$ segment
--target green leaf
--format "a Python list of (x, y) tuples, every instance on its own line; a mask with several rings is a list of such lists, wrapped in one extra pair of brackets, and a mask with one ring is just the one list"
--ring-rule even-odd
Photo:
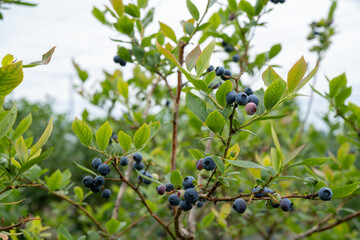
[(255, 120), (256, 121), (268, 120), (277, 119), (283, 118), (287, 116), (289, 114), (283, 114), (279, 115), (269, 115), (263, 116)]
[(295, 63), (288, 73), (287, 80), (288, 89), (290, 93), (294, 91), (304, 76), (306, 72), (307, 66), (306, 62), (303, 56)]
[(200, 98), (196, 96), (190, 92), (189, 91), (186, 95), (186, 105), (190, 111), (196, 115), (202, 122), (205, 122), (207, 117), (206, 105), (204, 101)]
[(157, 121), (149, 124), (150, 131), (150, 135), (149, 139), (151, 139), (159, 132), (161, 125), (160, 126), (160, 121)]
[(122, 95), (127, 101), (128, 97), (128, 83), (121, 78), (119, 77), (117, 80), (117, 88), (121, 96)]
[(174, 55), (170, 54), (172, 53), (170, 52), (166, 49), (162, 47), (159, 43), (160, 42), (156, 42), (156, 47), (159, 51), (161, 53), (173, 63), (180, 69), (182, 68), (178, 61), (177, 60)]
[(265, 169), (266, 171), (266, 167), (264, 167), (260, 165), (250, 161), (236, 160), (228, 160), (226, 159), (227, 162), (235, 166), (237, 166), (243, 168), (254, 168)]
[(213, 81), (216, 76), (216, 75), (215, 71), (213, 71), (207, 74), (206, 75), (205, 79), (204, 80), (207, 85), (208, 85)]
[(159, 21), (161, 31), (165, 34), (164, 35), (176, 43), (177, 43), (177, 41), (175, 33), (169, 26), (164, 23), (160, 22)]
[(112, 6), (118, 15), (119, 17), (123, 16), (124, 10), (124, 6), (122, 0), (110, 0), (112, 5)]
[(202, 151), (201, 151), (197, 149), (188, 149), (189, 153), (193, 156), (195, 160), (198, 160), (205, 157), (205, 156)]
[(50, 192), (52, 192), (60, 188), (63, 177), (61, 172), (58, 168), (50, 177), (45, 178), (45, 181), (48, 186)]
[(190, 0), (186, 0), (186, 4), (189, 11), (193, 18), (197, 21), (199, 20), (199, 12), (197, 8)]
[(278, 138), (274, 129), (273, 124), (271, 124), (271, 132), (274, 143), (275, 146), (277, 150), (281, 153), (281, 148)]
[(14, 60), (14, 56), (10, 54), (7, 54), (7, 56), (6, 54), (2, 60), (1, 65), (2, 63), (2, 67), (4, 67), (4, 66), (12, 64)]
[(270, 86), (271, 84), (277, 80), (282, 79), (275, 71), (270, 65), (263, 73), (262, 76), (262, 80), (263, 78), (264, 83), (266, 86)]
[(132, 142), (132, 140), (130, 136), (124, 132), (120, 130), (118, 134), (118, 139), (119, 143), (121, 146), (125, 151), (126, 152), (128, 152), (131, 146)]
[(4, 97), (7, 95), (11, 92), (22, 82), (23, 78), (23, 70), (22, 61), (20, 61), (12, 64), (10, 64), (0, 68), (0, 97)]
[(107, 222), (106, 222), (105, 226), (107, 230), (110, 233), (108, 234), (113, 234), (117, 232), (117, 231), (120, 226), (120, 222), (114, 218), (112, 218)]
[(27, 148), (24, 140), (22, 136), (16, 141), (15, 145), (15, 149), (18, 157), (21, 163), (23, 163), (27, 160), (28, 156)]
[(129, 18), (125, 15), (123, 15), (118, 21), (115, 25), (114, 25), (116, 29), (122, 33), (126, 34), (127, 35), (131, 35), (133, 33), (134, 29), (134, 20)]
[(97, 174), (93, 171), (92, 170), (81, 165), (74, 161), (73, 161), (77, 167), (78, 167), (84, 171), (94, 175), (96, 176)]
[(280, 180), (295, 180), (305, 182), (311, 182), (313, 181), (306, 180), (296, 176), (280, 176), (275, 179)]
[(74, 239), (73, 238), (69, 231), (62, 225), (61, 224), (57, 231), (57, 232), (58, 237), (61, 233), (65, 238), (65, 239), (70, 240)]
[(231, 91), (232, 91), (233, 87), (231, 81), (225, 81), (219, 88), (216, 92), (216, 100), (223, 108), (226, 104), (226, 94)]
[(80, 203), (81, 201), (82, 203), (82, 201), (84, 197), (84, 193), (81, 187), (77, 186), (75, 186), (74, 189), (74, 191)]
[(19, 171), (19, 175), (20, 174), (28, 170), (33, 166), (40, 163), (41, 162), (50, 156), (54, 148), (51, 148), (49, 149), (40, 155), (36, 157), (31, 159), (24, 163)]
[(335, 98), (344, 86), (346, 88), (347, 80), (345, 73), (342, 74), (332, 79), (329, 83), (329, 94), (330, 98)]
[(190, 71), (194, 68), (199, 57), (201, 53), (201, 50), (199, 45), (198, 45), (186, 56), (185, 61), (187, 70)]
[(92, 133), (90, 127), (84, 122), (80, 120), (76, 117), (72, 124), (72, 128), (76, 135), (80, 141), (80, 142), (86, 146), (90, 146), (90, 145), (92, 141)]
[(109, 140), (112, 134), (112, 130), (110, 124), (106, 121), (97, 131), (95, 136), (96, 138), (96, 142), (100, 150), (103, 151), (106, 149), (109, 143)]
[(314, 69), (304, 78), (300, 81), (300, 83), (296, 86), (295, 91), (296, 92), (300, 90), (312, 77), (316, 74), (319, 68), (319, 61), (317, 61), (317, 63)]
[(281, 44), (275, 44), (277, 45), (273, 45), (270, 50), (269, 53), (269, 58), (271, 59), (275, 57), (277, 55), (278, 55), (281, 50), (282, 47)]
[(31, 149), (29, 156), (30, 157), (37, 153), (46, 142), (50, 136), (52, 132), (53, 128), (53, 121), (51, 117), (47, 126), (42, 135), (37, 142)]
[[(9, 172), (1, 165), (0, 166), (0, 176), (2, 176), (2, 174), (5, 174), (7, 178), (7, 179), (11, 179), (11, 176)], [(1, 199), (1, 193), (0, 195), (0, 201)]]
[(133, 141), (136, 148), (137, 149), (141, 148), (147, 141), (149, 139), (150, 135), (150, 130), (147, 124), (145, 122), (135, 133), (134, 138), (133, 136)]
[(281, 172), (282, 164), (283, 160), (282, 162), (282, 156), (280, 152), (276, 149), (275, 148), (271, 148), (271, 152), (270, 152), (272, 163), (273, 166), (277, 173), (280, 173)]
[(143, 178), (150, 181), (159, 184), (157, 185), (162, 185), (162, 183), (155, 179), (147, 176), (143, 174), (142, 174), (137, 170), (136, 169), (137, 174)]
[(229, 8), (231, 11), (236, 11), (237, 9), (237, 5), (236, 0), (228, 0)]
[(197, 77), (200, 77), (205, 70), (209, 67), (209, 64), (211, 56), (214, 51), (215, 45), (215, 41), (212, 41), (212, 42), (208, 44), (208, 46), (204, 48), (204, 49), (201, 53), (197, 61), (196, 66)]
[(289, 154), (284, 161), (284, 165), (286, 165), (292, 161), (302, 150), (305, 146), (305, 144), (302, 145), (294, 150), (290, 153)]
[(130, 4), (124, 6), (124, 9), (125, 13), (129, 14), (131, 16), (136, 18), (140, 18), (140, 12), (139, 8), (135, 5), (130, 3)]
[(18, 161), (13, 158), (11, 158), (11, 162), (17, 169), (21, 169), (21, 165)]
[(49, 50), (49, 51), (42, 55), (42, 60), (29, 63), (30, 64), (23, 65), (23, 68), (28, 68), (40, 65), (47, 65), (51, 60), (51, 58), (54, 52), (56, 47), (54, 47)]
[(223, 116), (216, 110), (215, 110), (211, 113), (210, 113), (206, 119), (206, 124), (209, 129), (216, 133), (220, 131), (223, 128), (225, 124), (225, 120)]
[(194, 25), (192, 23), (188, 22), (186, 22), (184, 26), (184, 30), (186, 34), (187, 33), (189, 35), (191, 35), (195, 29)]
[(253, 6), (247, 1), (245, 0), (241, 0), (239, 4), (239, 8), (247, 14), (249, 18), (252, 18), (255, 14), (255, 10)]
[(214, 159), (215, 163), (221, 174), (224, 174), (225, 170), (225, 166), (221, 158), (216, 156), (211, 157)]
[(255, 94), (259, 99), (259, 103), (257, 107), (257, 112), (255, 112), (259, 115), (263, 114), (265, 111), (264, 100), (264, 96), (265, 92), (264, 92), (263, 88), (261, 88), (257, 90), (254, 92), (254, 96)]
[(281, 79), (279, 79), (275, 81), (266, 89), (264, 96), (264, 105), (267, 110), (269, 110), (271, 109), (279, 102), (283, 95), (286, 90), (286, 82)]
[(15, 102), (14, 104), (10, 110), (6, 115), (0, 122), (0, 139), (1, 139), (8, 133), (15, 122), (17, 114), (17, 107)]
[(25, 118), (21, 120), (19, 124), (18, 124), (11, 137), (12, 141), (16, 141), (22, 134), (26, 132), (31, 125), (32, 123), (32, 115), (30, 112)]
[(93, 7), (93, 9), (92, 13), (96, 19), (98, 19), (101, 23), (105, 24), (106, 23), (106, 19), (103, 12), (102, 12), (98, 9), (99, 8)]
[(175, 170), (171, 172), (171, 176), (170, 179), (171, 183), (175, 185), (176, 186), (182, 186), (182, 179), (179, 171), (177, 170)]
[(297, 163), (291, 165), (288, 167), (301, 166), (299, 165), (314, 166), (321, 165), (325, 163), (326, 161), (330, 159), (331, 158), (308, 158), (306, 159), (301, 161)]
[(332, 188), (333, 195), (332, 198), (334, 199), (343, 198), (348, 196), (354, 192), (354, 191), (358, 189), (359, 185), (359, 182), (356, 182), (351, 184), (343, 186)]

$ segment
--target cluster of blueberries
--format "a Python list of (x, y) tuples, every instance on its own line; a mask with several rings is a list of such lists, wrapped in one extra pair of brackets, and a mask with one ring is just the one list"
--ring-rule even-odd
[(119, 56), (117, 54), (113, 59), (115, 63), (119, 63), (121, 66), (125, 66), (126, 65), (126, 61)]
[[(97, 176), (94, 178), (90, 176), (86, 176), (83, 178), (83, 182), (84, 186), (90, 188), (93, 193), (97, 193), (100, 192), (105, 183), (105, 179), (103, 176), (107, 176), (110, 172), (110, 168), (108, 164), (103, 163), (101, 159), (99, 158), (94, 158), (92, 162), (92, 166), (101, 176)], [(106, 198), (107, 200), (111, 195), (111, 190), (109, 189), (104, 189), (102, 192), (102, 197)]]
[(255, 114), (257, 110), (257, 107), (259, 103), (259, 99), (255, 94), (254, 96), (253, 92), (251, 88), (245, 88), (243, 92), (236, 93), (236, 91), (232, 91), (228, 92), (226, 96), (226, 100), (227, 104), (232, 105), (235, 101), (237, 105), (244, 106), (245, 106), (245, 110), (246, 114), (251, 115)]
[(271, 2), (276, 4), (279, 3), (283, 3), (286, 1), (284, 0), (270, 0)]

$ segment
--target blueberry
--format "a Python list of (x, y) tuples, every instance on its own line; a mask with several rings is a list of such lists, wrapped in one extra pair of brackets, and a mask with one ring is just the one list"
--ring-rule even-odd
[(83, 182), (84, 186), (89, 188), (93, 186), (93, 178), (90, 176), (86, 176), (83, 178)]
[(229, 20), (231, 21), (235, 19), (236, 18), (236, 14), (235, 13), (231, 13), (229, 16)]
[(107, 189), (104, 189), (102, 193), (102, 197), (106, 199), (110, 198), (111, 194), (111, 190)]
[(239, 55), (234, 55), (232, 59), (234, 62), (238, 62), (240, 58)]
[[(143, 182), (144, 183), (148, 185), (152, 183), (153, 182), (149, 180), (141, 177), (142, 176), (138, 175), (138, 180)], [(147, 171), (145, 173), (145, 170), (141, 170), (140, 173), (141, 174), (146, 176), (147, 177), (152, 179), (153, 178), (151, 174)]]
[(157, 192), (159, 195), (163, 195), (165, 193), (166, 187), (165, 185), (160, 185), (156, 187)]
[(195, 178), (191, 176), (188, 176), (184, 178), (183, 183), (183, 187), (185, 190), (189, 188), (194, 188), (193, 180), (194, 182), (195, 180)]
[(332, 191), (331, 189), (327, 187), (324, 187), (320, 189), (318, 193), (319, 196), (321, 200), (326, 201), (330, 201), (332, 196)]
[(203, 206), (204, 202), (202, 201), (198, 201), (197, 203), (197, 207), (199, 207), (199, 208)]
[(248, 102), (252, 102), (256, 104), (257, 107), (259, 103), (259, 98), (255, 95), (250, 95), (248, 98)]
[(122, 157), (120, 161), (120, 165), (123, 166), (127, 166), (129, 161), (128, 160), (126, 157)]
[(137, 170), (142, 170), (144, 168), (144, 164), (141, 162), (137, 163), (139, 162), (134, 162), (133, 167)]
[(109, 165), (105, 164), (100, 164), (98, 168), (97, 169), (98, 172), (103, 176), (105, 176), (109, 174), (110, 173), (110, 169)]
[(174, 190), (175, 189), (173, 184), (172, 183), (168, 183), (164, 186), (166, 187), (166, 192), (170, 192)]
[(224, 47), (228, 45), (225, 41), (222, 41), (221, 45)]
[(274, 191), (266, 187), (262, 190), (266, 193), (271, 194), (275, 193), (274, 192)]
[(184, 200), (188, 203), (193, 204), (191, 203), (196, 203), (199, 199), (199, 195), (194, 188), (189, 188), (185, 191), (184, 196)]
[(220, 87), (222, 83), (220, 82), (219, 82), (211, 88), (214, 90)]
[(238, 105), (240, 105), (245, 106), (248, 102), (248, 95), (246, 93), (242, 92), (238, 93), (237, 93), (235, 97), (235, 100)]
[(215, 70), (216, 75), (218, 76), (222, 76), (225, 70), (223, 67), (217, 67)]
[(239, 198), (235, 200), (233, 204), (233, 208), (236, 212), (241, 213), (241, 214), (245, 212), (247, 207), (245, 200), (244, 200), (240, 198)]
[(190, 203), (185, 202), (187, 201), (180, 201), (180, 208), (184, 211), (188, 211), (192, 209), (193, 205)]
[(197, 171), (198, 170), (202, 170), (203, 168), (202, 164), (203, 160), (203, 158), (202, 158), (198, 160), (196, 164)]
[(170, 104), (170, 100), (168, 98), (165, 103), (165, 104), (168, 108)]
[(134, 161), (138, 163), (140, 163), (141, 162), (143, 158), (141, 154), (139, 153), (135, 153), (133, 156)]
[(180, 201), (180, 198), (176, 195), (178, 194), (171, 194), (168, 199), (168, 201), (172, 206), (176, 206), (179, 205)]
[(207, 72), (210, 72), (214, 70), (214, 68), (211, 64), (207, 69)]
[(225, 51), (230, 53), (230, 52), (234, 51), (234, 47), (232, 45), (228, 44), (224, 47), (225, 49)]
[(250, 115), (254, 115), (256, 113), (257, 109), (257, 108), (256, 104), (252, 102), (248, 102), (245, 107), (245, 110), (246, 114)]
[(226, 80), (230, 79), (230, 78), (232, 75), (231, 71), (229, 69), (225, 69), (223, 75), (221, 77), (222, 80)]
[(119, 63), (121, 58), (119, 57), (121, 56), (116, 55), (113, 59), (115, 63)]
[(235, 102), (236, 91), (235, 93), (235, 91), (231, 91), (227, 93), (226, 96), (226, 100), (227, 104), (231, 105), (231, 104)]
[(100, 176), (96, 176), (94, 180), (94, 185), (96, 186), (100, 186), (104, 185), (105, 181), (104, 177)]
[(211, 158), (213, 157), (208, 156), (206, 157), (205, 157), (202, 164), (203, 164), (204, 169), (207, 169), (205, 170), (211, 171), (215, 169), (216, 165), (213, 159)]
[(125, 60), (120, 58), (119, 63), (121, 66), (125, 66), (126, 65), (126, 61)]
[(96, 171), (97, 169), (98, 168), (101, 163), (102, 165), (102, 160), (100, 158), (97, 158), (93, 159), (92, 164), (92, 166)]
[(265, 197), (267, 195), (262, 191), (264, 190), (260, 187), (256, 187), (252, 189), (252, 193), (254, 193), (254, 196), (257, 198)]
[(244, 89), (244, 92), (249, 96), (253, 94), (253, 92), (251, 88), (247, 87)]
[(97, 186), (93, 185), (91, 188), (91, 190), (93, 193), (97, 193), (100, 192), (101, 188), (101, 186)]
[(276, 202), (271, 199), (270, 201), (270, 205), (274, 208), (279, 208), (280, 206), (280, 204)]
[(293, 203), (287, 198), (283, 198), (282, 200), (281, 198), (280, 205), (280, 206), (282, 210), (287, 212), (287, 211), (291, 210), (292, 206), (293, 208)]

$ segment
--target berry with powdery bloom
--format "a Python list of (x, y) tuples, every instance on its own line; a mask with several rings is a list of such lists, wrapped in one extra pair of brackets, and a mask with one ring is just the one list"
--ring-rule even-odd
[(174, 190), (175, 189), (173, 184), (172, 183), (168, 183), (164, 186), (166, 187), (166, 192), (170, 192)]
[(122, 157), (120, 161), (120, 165), (123, 166), (127, 166), (128, 164), (128, 159), (126, 157)]
[(330, 201), (332, 196), (332, 192), (330, 188), (326, 187), (324, 187), (320, 189), (318, 194), (321, 200), (326, 201)]
[(179, 205), (180, 201), (180, 198), (176, 195), (178, 194), (171, 194), (168, 199), (168, 203), (169, 201), (170, 205), (175, 206)]
[(244, 200), (240, 198), (239, 198), (235, 200), (233, 204), (233, 209), (237, 212), (241, 214), (245, 212), (247, 207), (245, 200)]

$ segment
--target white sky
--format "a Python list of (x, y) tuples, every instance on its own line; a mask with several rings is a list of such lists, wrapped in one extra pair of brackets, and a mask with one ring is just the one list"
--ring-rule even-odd
[[(56, 110), (62, 112), (69, 112), (73, 115), (80, 115), (82, 110), (85, 106), (89, 108), (71, 89), (71, 79), (76, 79), (75, 71), (71, 63), (73, 57), (83, 69), (89, 70), (90, 79), (94, 82), (102, 80), (102, 69), (113, 72), (118, 66), (112, 59), (115, 53), (117, 44), (109, 39), (119, 37), (116, 32), (103, 25), (94, 18), (91, 13), (94, 5), (101, 9), (105, 4), (109, 5), (109, 1), (79, 0), (32, 0), (39, 5), (33, 8), (16, 6), (11, 6), (11, 10), (3, 10), (4, 20), (0, 21), (0, 58), (9, 53), (27, 63), (40, 59), (42, 54), (52, 47), (57, 46), (52, 62), (48, 65), (29, 69), (25, 69), (25, 77), (23, 82), (10, 97), (15, 98), (25, 97), (33, 101), (42, 100), (48, 95), (56, 99)], [(269, 21), (268, 28), (258, 28), (252, 51), (258, 53), (268, 50), (273, 44), (282, 43), (282, 51), (271, 63), (283, 66), (278, 72), (284, 78), (292, 65), (303, 55), (312, 68), (315, 64), (315, 55), (307, 51), (311, 44), (305, 39), (309, 31), (308, 23), (326, 16), (331, 0), (287, 0), (285, 4), (273, 5), (275, 10), (263, 20)], [(334, 37), (333, 44), (325, 57), (318, 75), (317, 89), (323, 92), (328, 88), (324, 74), (332, 78), (346, 71), (348, 80), (353, 87), (351, 101), (359, 105), (360, 97), (358, 93), (360, 89), (360, 50), (359, 44), (360, 40), (360, 0), (339, 0), (338, 7), (335, 17), (335, 25), (339, 33)], [(156, 5), (156, 17), (152, 25), (152, 29), (158, 29), (158, 21), (164, 22), (173, 28), (177, 32), (181, 32), (180, 20), (189, 19), (190, 15), (187, 10), (185, 0), (149, 0), (150, 5)], [(255, 89), (262, 86), (261, 76), (257, 76), (251, 80)], [(193, 0), (201, 12), (204, 11), (206, 0)], [(316, 102), (322, 106), (320, 112), (325, 112), (327, 108), (322, 99), (316, 98)], [(313, 122), (320, 116), (318, 107), (312, 117)], [(221, 54), (217, 59), (213, 58), (211, 63), (215, 65), (220, 64)], [(71, 105), (71, 96), (75, 97), (75, 102)], [(210, 9), (214, 11), (219, 6), (215, 5)], [(301, 102), (306, 104), (307, 99), (303, 98)], [(304, 93), (308, 93), (308, 89), (304, 89)], [(102, 111), (93, 110), (98, 113)]]

